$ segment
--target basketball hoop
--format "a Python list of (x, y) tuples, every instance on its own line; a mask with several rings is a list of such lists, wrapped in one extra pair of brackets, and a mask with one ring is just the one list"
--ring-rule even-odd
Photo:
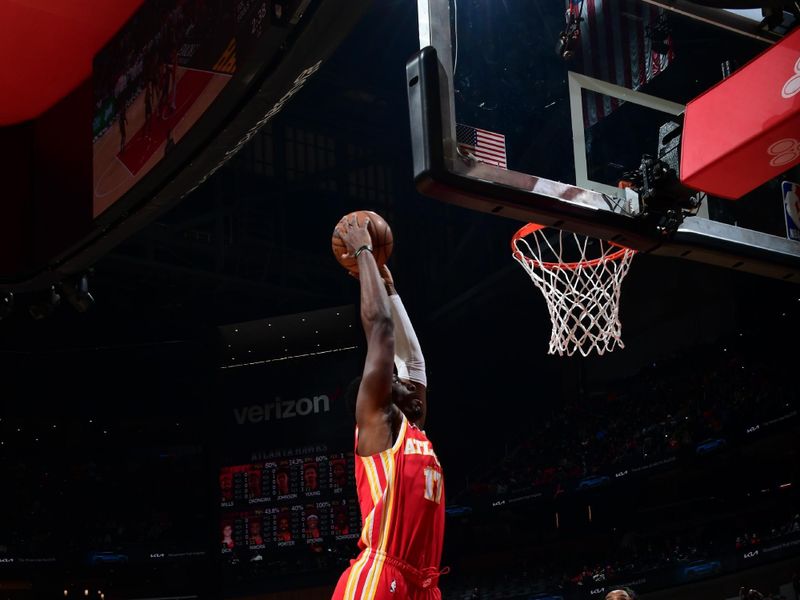
[(629, 269), (635, 251), (611, 242), (559, 230), (548, 230), (542, 225), (529, 223), (516, 232), (511, 241), (512, 254), (542, 292), (547, 303), (552, 325), (548, 353), (570, 356), (578, 352), (585, 357), (594, 350), (599, 355), (624, 347), (621, 337), (621, 323), (619, 319), (619, 302), (622, 282)]

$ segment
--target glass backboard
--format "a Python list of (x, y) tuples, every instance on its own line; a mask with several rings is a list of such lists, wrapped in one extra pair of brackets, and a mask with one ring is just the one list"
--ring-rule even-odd
[(518, 0), (419, 0), (421, 54), (408, 63), (408, 81), (417, 184), (421, 192), (472, 208), (616, 241), (641, 250), (690, 258), (779, 277), (800, 277), (800, 244), (788, 238), (782, 182), (800, 182), (800, 169), (789, 169), (734, 202), (689, 189), (677, 222), (667, 224), (648, 209), (634, 181), (644, 156), (673, 160), (686, 105), (791, 33), (797, 18), (789, 12), (733, 11), (711, 8), (692, 2), (629, 0), (563, 0), (541, 3)]

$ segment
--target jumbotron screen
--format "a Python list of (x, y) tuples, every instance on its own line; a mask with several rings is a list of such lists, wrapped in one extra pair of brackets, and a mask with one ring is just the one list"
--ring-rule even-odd
[(268, 460), (241, 465), (223, 467), (220, 472), (221, 526), (221, 550), (223, 554), (231, 554), (243, 549), (255, 552), (357, 539), (360, 533), (360, 514), (356, 495), (352, 453), (334, 453)]
[(95, 58), (93, 68), (94, 118), (92, 123), (94, 188), (93, 216), (97, 217), (113, 204), (165, 157), (196, 124), (251, 56), (260, 39), (266, 35), (277, 35), (297, 21), (298, 12), (307, 4), (299, 0), (277, 0), (269, 3), (256, 0), (239, 0), (232, 2), (217, 0), (164, 0), (160, 2), (146, 2)]

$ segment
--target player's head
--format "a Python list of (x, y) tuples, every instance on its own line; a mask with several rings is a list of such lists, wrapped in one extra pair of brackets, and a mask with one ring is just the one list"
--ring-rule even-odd
[(336, 511), (335, 516), (335, 523), (339, 528), (343, 528), (347, 525), (348, 521), (348, 516), (345, 511), (340, 509)]
[(312, 464), (307, 464), (304, 468), (304, 479), (306, 488), (312, 490), (316, 490), (318, 482), (317, 475), (317, 469), (316, 465)]
[(281, 515), (278, 519), (278, 529), (281, 531), (285, 531), (289, 530), (289, 519), (286, 515)]
[(346, 469), (344, 463), (338, 461), (333, 463), (332, 467), (333, 471), (333, 475), (334, 479), (337, 484), (346, 481)]
[(232, 526), (230, 525), (225, 525), (223, 528), (223, 536), (226, 538), (230, 538), (232, 534)]
[(278, 487), (280, 491), (288, 490), (289, 477), (287, 471), (279, 470), (276, 474), (276, 482)]
[[(419, 395), (419, 391), (416, 384), (407, 380), (402, 380), (394, 373), (391, 388), (391, 400), (406, 416), (412, 422), (417, 420), (423, 416), (423, 405)], [(349, 383), (345, 393), (345, 400), (354, 415), (357, 396), (361, 381), (361, 376), (355, 378)]]
[(250, 521), (250, 529), (251, 533), (256, 534), (260, 534), (261, 532), (261, 523), (259, 519), (254, 519)]
[(606, 595), (605, 600), (637, 600), (637, 596), (634, 591), (629, 588), (625, 587), (621, 587), (611, 591)]
[(408, 380), (400, 379), (395, 373), (392, 383), (392, 401), (406, 416), (409, 420), (413, 422), (419, 419), (423, 416), (423, 405), (419, 395), (417, 384)]

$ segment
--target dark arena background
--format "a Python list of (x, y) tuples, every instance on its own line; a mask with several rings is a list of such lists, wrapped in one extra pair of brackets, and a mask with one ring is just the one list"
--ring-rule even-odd
[[(128, 0), (73, 21), (48, 21), (62, 9), (25, 9), (38, 3), (0, 0), (2, 45), (0, 151), (0, 600), (79, 599), (327, 599), (353, 556), (362, 527), (354, 471), (354, 419), (344, 389), (363, 368), (366, 344), (359, 314), (359, 286), (331, 256), (331, 232), (344, 213), (370, 209), (387, 219), (395, 239), (389, 266), (421, 340), (429, 375), (429, 416), (426, 428), (447, 476), (443, 599), (594, 600), (624, 585), (646, 600), (728, 600), (754, 598), (800, 600), (800, 306), (796, 276), (775, 276), (645, 251), (635, 256), (620, 295), (623, 347), (603, 355), (548, 355), (551, 322), (541, 294), (512, 257), (508, 242), (523, 221), (422, 195), (410, 128), (407, 63), (420, 49), (420, 16), (427, 2), (302, 0)], [(709, 210), (730, 226), (759, 221), (764, 232), (798, 243), (781, 206), (783, 182), (800, 183), (797, 162), (736, 205), (714, 198)], [(562, 157), (572, 132), (474, 101), (475, 119), (505, 124), (541, 154)], [(465, 74), (494, 68), (504, 37), (483, 22), (486, 55), (461, 51), (463, 89), (480, 96)], [(529, 7), (550, 34), (542, 43), (554, 66), (564, 62), (555, 49), (573, 2), (553, 1), (554, 8)], [(767, 25), (790, 40), (797, 9), (786, 3)], [(526, 71), (547, 103), (553, 65)], [(520, 1), (461, 0), (462, 19), (489, 3), (513, 7)], [(64, 48), (86, 51), (70, 83)], [(594, 144), (613, 180), (615, 148)], [(105, 34), (78, 28), (108, 17)], [(663, 73), (681, 72), (678, 33), (674, 61)], [(621, 111), (595, 129), (621, 127)], [(706, 56), (699, 36), (686, 52)], [(550, 172), (572, 171), (553, 158)], [(503, 80), (489, 97), (515, 83)], [(786, 27), (773, 23), (785, 10)]]

